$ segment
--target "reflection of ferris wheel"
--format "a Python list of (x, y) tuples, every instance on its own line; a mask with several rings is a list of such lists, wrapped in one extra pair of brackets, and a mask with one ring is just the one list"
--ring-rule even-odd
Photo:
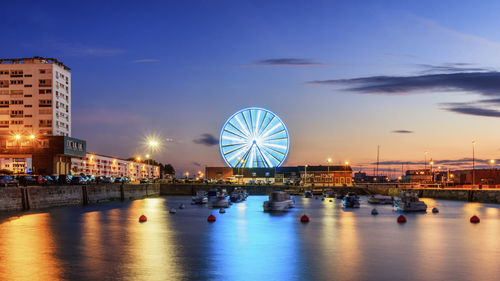
[(287, 128), (280, 118), (272, 112), (262, 108), (252, 107), (240, 110), (231, 116), (224, 125), (221, 131), (219, 143), (221, 154), (227, 164), (232, 167), (258, 168), (267, 167), (276, 167), (281, 165), (286, 158), (289, 150), (289, 138)]

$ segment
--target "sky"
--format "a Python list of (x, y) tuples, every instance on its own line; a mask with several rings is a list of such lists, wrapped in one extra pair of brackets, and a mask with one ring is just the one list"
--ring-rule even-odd
[(42, 56), (56, 58), (72, 69), (72, 136), (87, 140), (87, 151), (124, 158), (148, 153), (143, 141), (148, 136), (157, 136), (162, 147), (152, 155), (162, 163), (171, 163), (179, 174), (201, 170), (208, 166), (225, 166), (218, 148), (218, 137), (225, 120), (240, 109), (252, 106), (263, 107), (276, 113), (287, 125), (290, 137), (290, 151), (284, 165), (326, 165), (329, 157), (336, 163), (350, 162), (355, 170), (371, 171), (380, 145), (380, 160), (384, 169), (420, 168), (429, 158), (444, 168), (470, 167), (474, 140), (477, 165), (485, 165), (489, 159), (500, 159), (500, 71), (500, 35), (498, 31), (500, 2), (495, 1), (331, 1), (244, 1), (195, 0), (191, 1), (10, 1), (2, 3), (0, 57), (7, 58)]

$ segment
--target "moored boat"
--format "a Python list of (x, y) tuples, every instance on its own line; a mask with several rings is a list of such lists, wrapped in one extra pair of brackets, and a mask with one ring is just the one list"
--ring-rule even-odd
[(294, 203), (289, 194), (285, 192), (279, 191), (274, 191), (269, 194), (269, 200), (264, 202), (263, 204), (263, 208), (265, 212), (276, 211), (286, 211), (289, 209), (294, 207)]
[(210, 208), (228, 208), (229, 206), (229, 200), (227, 199), (227, 195), (223, 192), (220, 193), (214, 190), (210, 191), (209, 191), (207, 195), (208, 199), (208, 204)]
[(368, 203), (373, 204), (393, 204), (394, 202), (394, 198), (390, 196), (377, 195), (373, 195), (368, 198)]
[(313, 193), (309, 190), (306, 190), (304, 193), (304, 197), (307, 198), (311, 198), (313, 197)]
[(395, 201), (394, 205), (396, 206), (398, 211), (409, 212), (426, 212), (427, 206), (424, 202), (419, 199), (418, 195), (414, 192), (406, 191), (402, 191), (399, 199)]
[(354, 193), (349, 193), (343, 198), (342, 203), (344, 208), (360, 208), (360, 206), (359, 197)]
[(206, 204), (208, 202), (207, 193), (204, 191), (198, 191), (196, 195), (192, 197), (192, 204)]

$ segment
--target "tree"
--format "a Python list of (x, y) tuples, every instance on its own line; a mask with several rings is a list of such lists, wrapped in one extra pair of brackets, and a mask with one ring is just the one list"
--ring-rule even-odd
[(173, 175), (175, 174), (175, 170), (173, 166), (170, 164), (165, 164), (163, 168), (163, 172), (168, 175)]

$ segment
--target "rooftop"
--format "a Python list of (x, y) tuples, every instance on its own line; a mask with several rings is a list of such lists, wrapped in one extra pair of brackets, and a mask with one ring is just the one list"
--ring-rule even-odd
[(70, 70), (70, 68), (66, 66), (61, 62), (56, 59), (52, 58), (48, 58), (36, 56), (32, 58), (18, 58), (4, 59), (0, 59), (0, 64), (31, 64), (40, 63), (55, 64), (65, 69), (66, 70)]

